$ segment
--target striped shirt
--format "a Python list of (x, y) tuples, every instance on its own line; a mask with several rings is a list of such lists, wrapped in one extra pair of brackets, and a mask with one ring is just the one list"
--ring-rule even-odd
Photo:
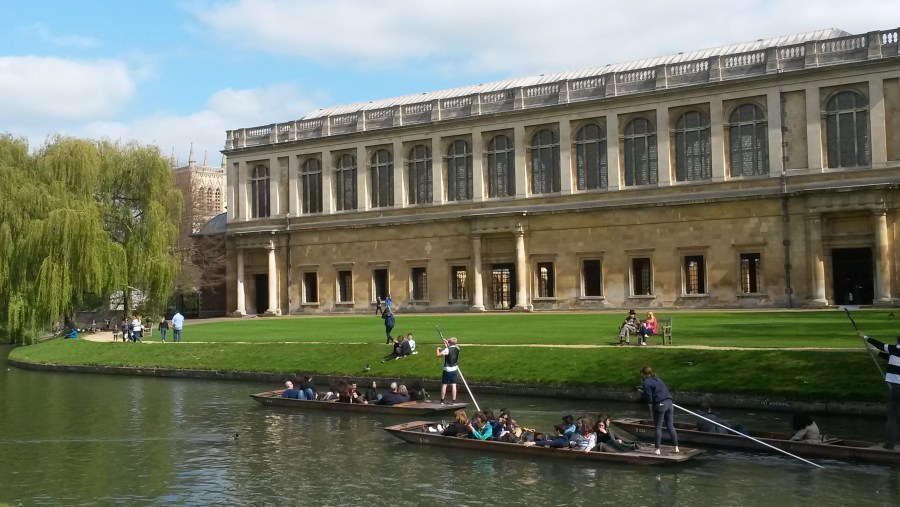
[(888, 366), (885, 378), (886, 382), (894, 384), (900, 384), (900, 347), (883, 343), (871, 337), (865, 337), (866, 341), (876, 347), (880, 352), (882, 356), (888, 356)]

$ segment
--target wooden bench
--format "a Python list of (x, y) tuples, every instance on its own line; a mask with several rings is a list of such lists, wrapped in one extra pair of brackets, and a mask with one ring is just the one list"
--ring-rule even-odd
[(662, 345), (672, 345), (672, 334), (673, 318), (668, 318), (666, 319), (660, 319), (658, 322), (658, 333), (662, 341)]

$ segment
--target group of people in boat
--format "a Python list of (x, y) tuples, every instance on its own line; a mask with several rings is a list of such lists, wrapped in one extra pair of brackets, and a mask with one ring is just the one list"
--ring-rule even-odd
[(542, 433), (518, 424), (507, 409), (502, 408), (496, 416), (492, 409), (477, 410), (470, 419), (465, 410), (457, 410), (451, 423), (442, 423), (428, 427), (426, 431), (453, 437), (521, 444), (527, 446), (537, 446), (580, 451), (613, 452), (626, 452), (639, 450), (640, 443), (623, 439), (612, 429), (611, 418), (604, 413), (595, 418), (585, 415), (575, 419), (570, 415), (563, 416), (561, 423), (556, 425), (553, 432)]
[(384, 405), (392, 405), (412, 401), (425, 401), (429, 395), (420, 381), (413, 382), (410, 389), (405, 385), (392, 382), (388, 391), (380, 393), (374, 380), (364, 393), (360, 392), (356, 381), (343, 379), (330, 386), (327, 392), (317, 394), (311, 375), (305, 375), (302, 382), (296, 388), (291, 380), (287, 381), (280, 397), (304, 400), (313, 400), (343, 403), (350, 403)]

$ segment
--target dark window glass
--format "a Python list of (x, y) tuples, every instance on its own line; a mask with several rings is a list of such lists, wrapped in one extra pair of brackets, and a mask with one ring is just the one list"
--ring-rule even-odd
[(394, 170), (392, 154), (389, 151), (382, 149), (372, 154), (370, 164), (370, 189), (371, 207), (375, 208), (384, 207), (390, 207), (394, 205), (393, 183), (394, 181), (393, 174)]
[(426, 145), (416, 145), (409, 151), (408, 166), (408, 200), (409, 204), (425, 204), (433, 202), (433, 184), (431, 151)]
[(458, 300), (468, 300), (468, 291), (467, 268), (464, 266), (453, 266), (451, 270), (453, 274), (451, 294), (451, 299)]
[(448, 150), (447, 161), (447, 195), (449, 201), (471, 200), (473, 192), (472, 167), (472, 155), (468, 142), (461, 140), (452, 142)]
[(760, 288), (761, 262), (761, 257), (759, 253), (747, 253), (740, 255), (740, 266), (741, 286), (740, 288), (742, 293), (757, 293), (761, 292)]
[(555, 284), (553, 268), (553, 262), (537, 263), (538, 291), (538, 297), (547, 298), (552, 298), (555, 294)]
[(423, 301), (427, 300), (427, 272), (425, 267), (414, 267), (411, 272), (412, 280), (412, 299), (415, 301)]
[(316, 272), (305, 272), (303, 276), (303, 285), (304, 303), (318, 303), (318, 281)]
[(258, 165), (253, 168), (249, 180), (251, 190), (250, 195), (251, 201), (250, 205), (251, 213), (251, 218), (262, 218), (270, 216), (269, 198), (270, 194), (270, 185), (269, 168), (264, 165)]
[(488, 174), (488, 197), (506, 197), (515, 195), (515, 167), (514, 146), (508, 136), (499, 135), (490, 140), (487, 152)]
[(843, 91), (832, 97), (826, 105), (826, 145), (827, 167), (832, 168), (870, 166), (869, 109), (867, 99), (861, 94), (851, 91)]
[(585, 297), (599, 297), (603, 295), (602, 286), (602, 266), (600, 260), (585, 260), (583, 263), (583, 281), (584, 285), (583, 292)]
[(626, 125), (623, 141), (623, 154), (624, 182), (625, 186), (652, 185), (657, 183), (658, 174), (657, 147), (655, 126), (648, 120), (644, 118), (637, 118)]
[(652, 295), (652, 276), (650, 258), (632, 258), (632, 295)]
[(353, 292), (352, 271), (339, 271), (338, 276), (338, 302), (353, 302)]
[(578, 190), (607, 189), (608, 181), (607, 148), (605, 131), (599, 126), (595, 124), (589, 124), (579, 129), (576, 134), (576, 182)]
[(728, 130), (729, 140), (729, 157), (730, 175), (734, 178), (752, 176), (762, 176), (767, 175), (769, 171), (767, 135), (767, 123), (762, 109), (753, 104), (742, 104), (733, 111), (729, 120)]
[(318, 213), (322, 212), (322, 168), (321, 163), (318, 159), (312, 158), (307, 160), (302, 164), (300, 174), (300, 194), (302, 202), (302, 213)]
[(533, 194), (555, 193), (560, 191), (560, 176), (559, 143), (556, 133), (548, 128), (538, 132), (532, 137), (531, 154), (531, 189)]
[(698, 181), (711, 179), (711, 153), (709, 120), (707, 116), (697, 111), (691, 111), (680, 116), (676, 122), (674, 134), (675, 150), (675, 172), (677, 181)]
[(341, 211), (357, 209), (357, 169), (355, 156), (348, 154), (343, 154), (338, 159), (335, 169), (335, 182), (334, 180), (336, 203), (336, 210)]
[(684, 256), (684, 289), (686, 294), (706, 294), (705, 275), (705, 262), (703, 256)]

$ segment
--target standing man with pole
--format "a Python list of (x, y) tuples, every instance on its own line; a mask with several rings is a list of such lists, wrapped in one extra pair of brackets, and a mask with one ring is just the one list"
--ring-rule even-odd
[(448, 339), (442, 339), (445, 348), (438, 347), (436, 351), (436, 357), (444, 359), (444, 364), (441, 382), (441, 392), (440, 403), (444, 404), (445, 397), (448, 384), (451, 385), (451, 395), (452, 403), (456, 403), (457, 393), (457, 383), (458, 367), (459, 349), (455, 336)]
[[(887, 409), (886, 434), (884, 448), (892, 451), (896, 445), (898, 417), (900, 417), (900, 346), (894, 345), (888, 345), (868, 336), (864, 336), (862, 332), (858, 332), (859, 336), (863, 338), (867, 343), (873, 345), (879, 352), (883, 356), (887, 356), (888, 362), (887, 372), (885, 375), (885, 380), (889, 388), (889, 393)], [(900, 337), (898, 337), (898, 345), (900, 345)]]

